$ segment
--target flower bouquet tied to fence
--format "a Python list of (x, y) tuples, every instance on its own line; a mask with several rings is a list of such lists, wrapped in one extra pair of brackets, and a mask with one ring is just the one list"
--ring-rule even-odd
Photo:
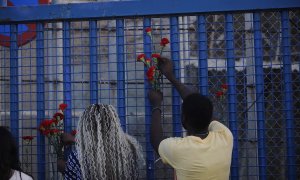
[(59, 107), (59, 112), (57, 112), (54, 114), (52, 119), (47, 119), (42, 121), (39, 126), (39, 131), (40, 131), (42, 135), (46, 136), (50, 145), (54, 148), (55, 154), (56, 154), (58, 159), (62, 159), (64, 154), (63, 149), (63, 143), (61, 139), (61, 136), (64, 132), (64, 121), (63, 123), (64, 117), (64, 111), (67, 107), (67, 104), (60, 104)]
[(29, 149), (33, 147), (29, 147), (32, 145), (32, 142), (34, 138), (34, 136), (23, 136), (22, 139), (25, 146), (24, 145), (25, 157), (23, 155), (22, 164), (22, 168), (24, 171), (25, 172), (29, 173), (31, 168), (32, 162), (29, 162)]
[(158, 64), (158, 60), (163, 52), (163, 51), (166, 46), (166, 45), (170, 43), (168, 38), (162, 38), (160, 42), (160, 48), (159, 52), (157, 52), (153, 43), (152, 33), (152, 29), (149, 27), (144, 30), (151, 39), (152, 48), (152, 52), (151, 57), (146, 57), (146, 55), (144, 53), (137, 56), (137, 60), (138, 62), (142, 62), (147, 69), (146, 74), (148, 80), (152, 85), (153, 89), (158, 90), (160, 89), (160, 87), (162, 75), (159, 69)]

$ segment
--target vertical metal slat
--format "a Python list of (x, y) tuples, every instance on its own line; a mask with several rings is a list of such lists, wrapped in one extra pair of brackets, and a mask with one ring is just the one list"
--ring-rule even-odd
[(227, 78), (229, 87), (228, 90), (228, 104), (229, 126), (232, 132), (234, 138), (234, 142), (232, 158), (231, 169), (231, 178), (234, 179), (239, 179), (238, 152), (238, 139), (237, 118), (237, 110), (236, 103), (237, 105), (236, 88), (236, 84), (235, 63), (234, 50), (233, 19), (233, 15), (231, 14), (227, 14), (226, 17), (225, 28), (226, 28), (225, 32), (226, 44), (227, 69)]
[(12, 135), (15, 137), (16, 143), (17, 144), (19, 144), (19, 104), (18, 87), (19, 83), (18, 80), (19, 76), (18, 69), (19, 64), (18, 63), (18, 44), (17, 35), (18, 31), (17, 24), (13, 24), (11, 25), (10, 26), (10, 45), (11, 43), (10, 50), (10, 127)]
[[(154, 152), (151, 143), (150, 139), (151, 129), (151, 106), (148, 97), (147, 98), (148, 91), (150, 88), (150, 84), (149, 84), (147, 79), (145, 79), (144, 94), (145, 92), (145, 116), (146, 136), (146, 155), (147, 175), (147, 179), (151, 180), (154, 179)], [(144, 51), (147, 57), (151, 57), (151, 39), (144, 31)], [(144, 18), (143, 26), (145, 30), (147, 27), (151, 27), (151, 19), (149, 18)], [(145, 69), (146, 71), (146, 66)]]
[[(37, 119), (37, 124), (41, 123), (45, 117), (45, 94), (44, 73), (44, 26), (42, 23), (38, 23), (37, 26), (37, 37), (36, 41), (37, 45), (37, 62), (36, 66), (37, 70)], [(38, 175), (38, 179), (45, 179), (45, 160), (46, 162), (45, 155), (45, 139), (43, 135), (40, 134), (42, 133), (37, 132), (37, 147)]]
[(98, 57), (97, 50), (97, 21), (92, 20), (94, 21), (89, 21), (89, 38), (90, 62), (90, 103), (93, 104), (97, 104), (98, 100), (98, 74), (98, 68), (97, 61)]
[(64, 101), (68, 106), (69, 107), (65, 110), (64, 129), (66, 132), (70, 132), (72, 128), (72, 98), (71, 69), (71, 48), (70, 23), (69, 21), (64, 21), (63, 24), (63, 91)]
[(200, 15), (202, 16), (198, 16), (198, 31), (199, 29), (198, 35), (199, 39), (198, 43), (199, 51), (199, 69), (199, 87), (201, 94), (206, 95), (208, 95), (208, 75), (207, 48), (207, 39), (206, 24), (206, 20), (204, 15)]
[(125, 69), (124, 50), (124, 21), (123, 19), (119, 19), (116, 21), (116, 25), (117, 31), (116, 30), (117, 39), (116, 37), (117, 49), (117, 89), (118, 97), (117, 101), (118, 109), (118, 114), (120, 119), (121, 125), (124, 131), (126, 131), (126, 110), (125, 105), (126, 107), (125, 94)]
[(284, 102), (286, 122), (286, 143), (287, 149), (286, 153), (287, 163), (287, 170), (288, 180), (292, 180), (296, 179), (296, 165), (295, 158), (296, 160), (295, 149), (295, 145), (294, 118), (293, 111), (294, 113), (293, 104), (293, 90), (292, 79), (291, 58), (290, 29), (289, 22), (290, 20), (288, 11), (283, 11), (281, 12), (281, 16), (282, 44), (282, 49), (281, 47), (282, 53), (283, 64), (284, 82)]
[[(178, 17), (170, 17), (170, 33), (171, 53), (171, 58), (173, 62), (173, 69), (176, 79), (180, 79), (180, 47), (179, 32), (179, 28)], [(181, 117), (180, 112), (181, 102), (181, 98), (178, 92), (175, 88), (176, 87), (172, 87), (172, 109), (173, 129), (173, 135), (176, 137), (180, 137), (182, 133)]]

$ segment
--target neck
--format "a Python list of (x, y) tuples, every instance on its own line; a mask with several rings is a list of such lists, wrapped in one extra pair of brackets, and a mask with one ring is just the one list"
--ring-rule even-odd
[(202, 136), (208, 135), (209, 132), (208, 129), (204, 129), (206, 130), (189, 130), (187, 131), (187, 135)]

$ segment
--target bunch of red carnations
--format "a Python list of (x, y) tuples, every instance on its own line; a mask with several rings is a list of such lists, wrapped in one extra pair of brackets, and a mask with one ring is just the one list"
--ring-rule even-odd
[(63, 158), (63, 143), (61, 139), (61, 136), (63, 132), (64, 134), (64, 129), (63, 131), (64, 125), (63, 121), (64, 119), (64, 111), (67, 107), (67, 104), (60, 104), (59, 107), (59, 112), (57, 112), (54, 114), (52, 119), (47, 119), (42, 121), (39, 126), (39, 131), (40, 131), (42, 135), (46, 136), (48, 140), (50, 145), (53, 146), (55, 152), (57, 156), (57, 158)]
[[(154, 53), (151, 54), (151, 58), (146, 57), (146, 56), (144, 53), (137, 56), (137, 61), (139, 62), (143, 62), (147, 70), (146, 74), (147, 78), (152, 85), (152, 86), (155, 90), (159, 90), (160, 88), (162, 74), (161, 73), (158, 66), (158, 60), (167, 44), (169, 44), (170, 43), (168, 39), (169, 38), (162, 38), (160, 42), (160, 49), (159, 53), (156, 53), (155, 51), (155, 47), (153, 44), (153, 49)], [(145, 34), (146, 32), (148, 36), (150, 36), (152, 43), (152, 29), (149, 27), (145, 29)]]

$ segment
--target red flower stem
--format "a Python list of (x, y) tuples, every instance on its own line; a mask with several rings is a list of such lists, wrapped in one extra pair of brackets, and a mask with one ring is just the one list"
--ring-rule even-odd
[(27, 172), (27, 169), (29, 165), (28, 158), (28, 153), (29, 155), (28, 150), (26, 146), (25, 151), (26, 156), (26, 160), (25, 164), (24, 162), (26, 171), (24, 172)]
[(162, 55), (163, 51), (163, 50), (165, 46), (161, 46), (160, 55)]
[(153, 51), (151, 53), (156, 51), (155, 48), (153, 41), (152, 35), (151, 37), (150, 35), (151, 43), (152, 48), (153, 46)]

